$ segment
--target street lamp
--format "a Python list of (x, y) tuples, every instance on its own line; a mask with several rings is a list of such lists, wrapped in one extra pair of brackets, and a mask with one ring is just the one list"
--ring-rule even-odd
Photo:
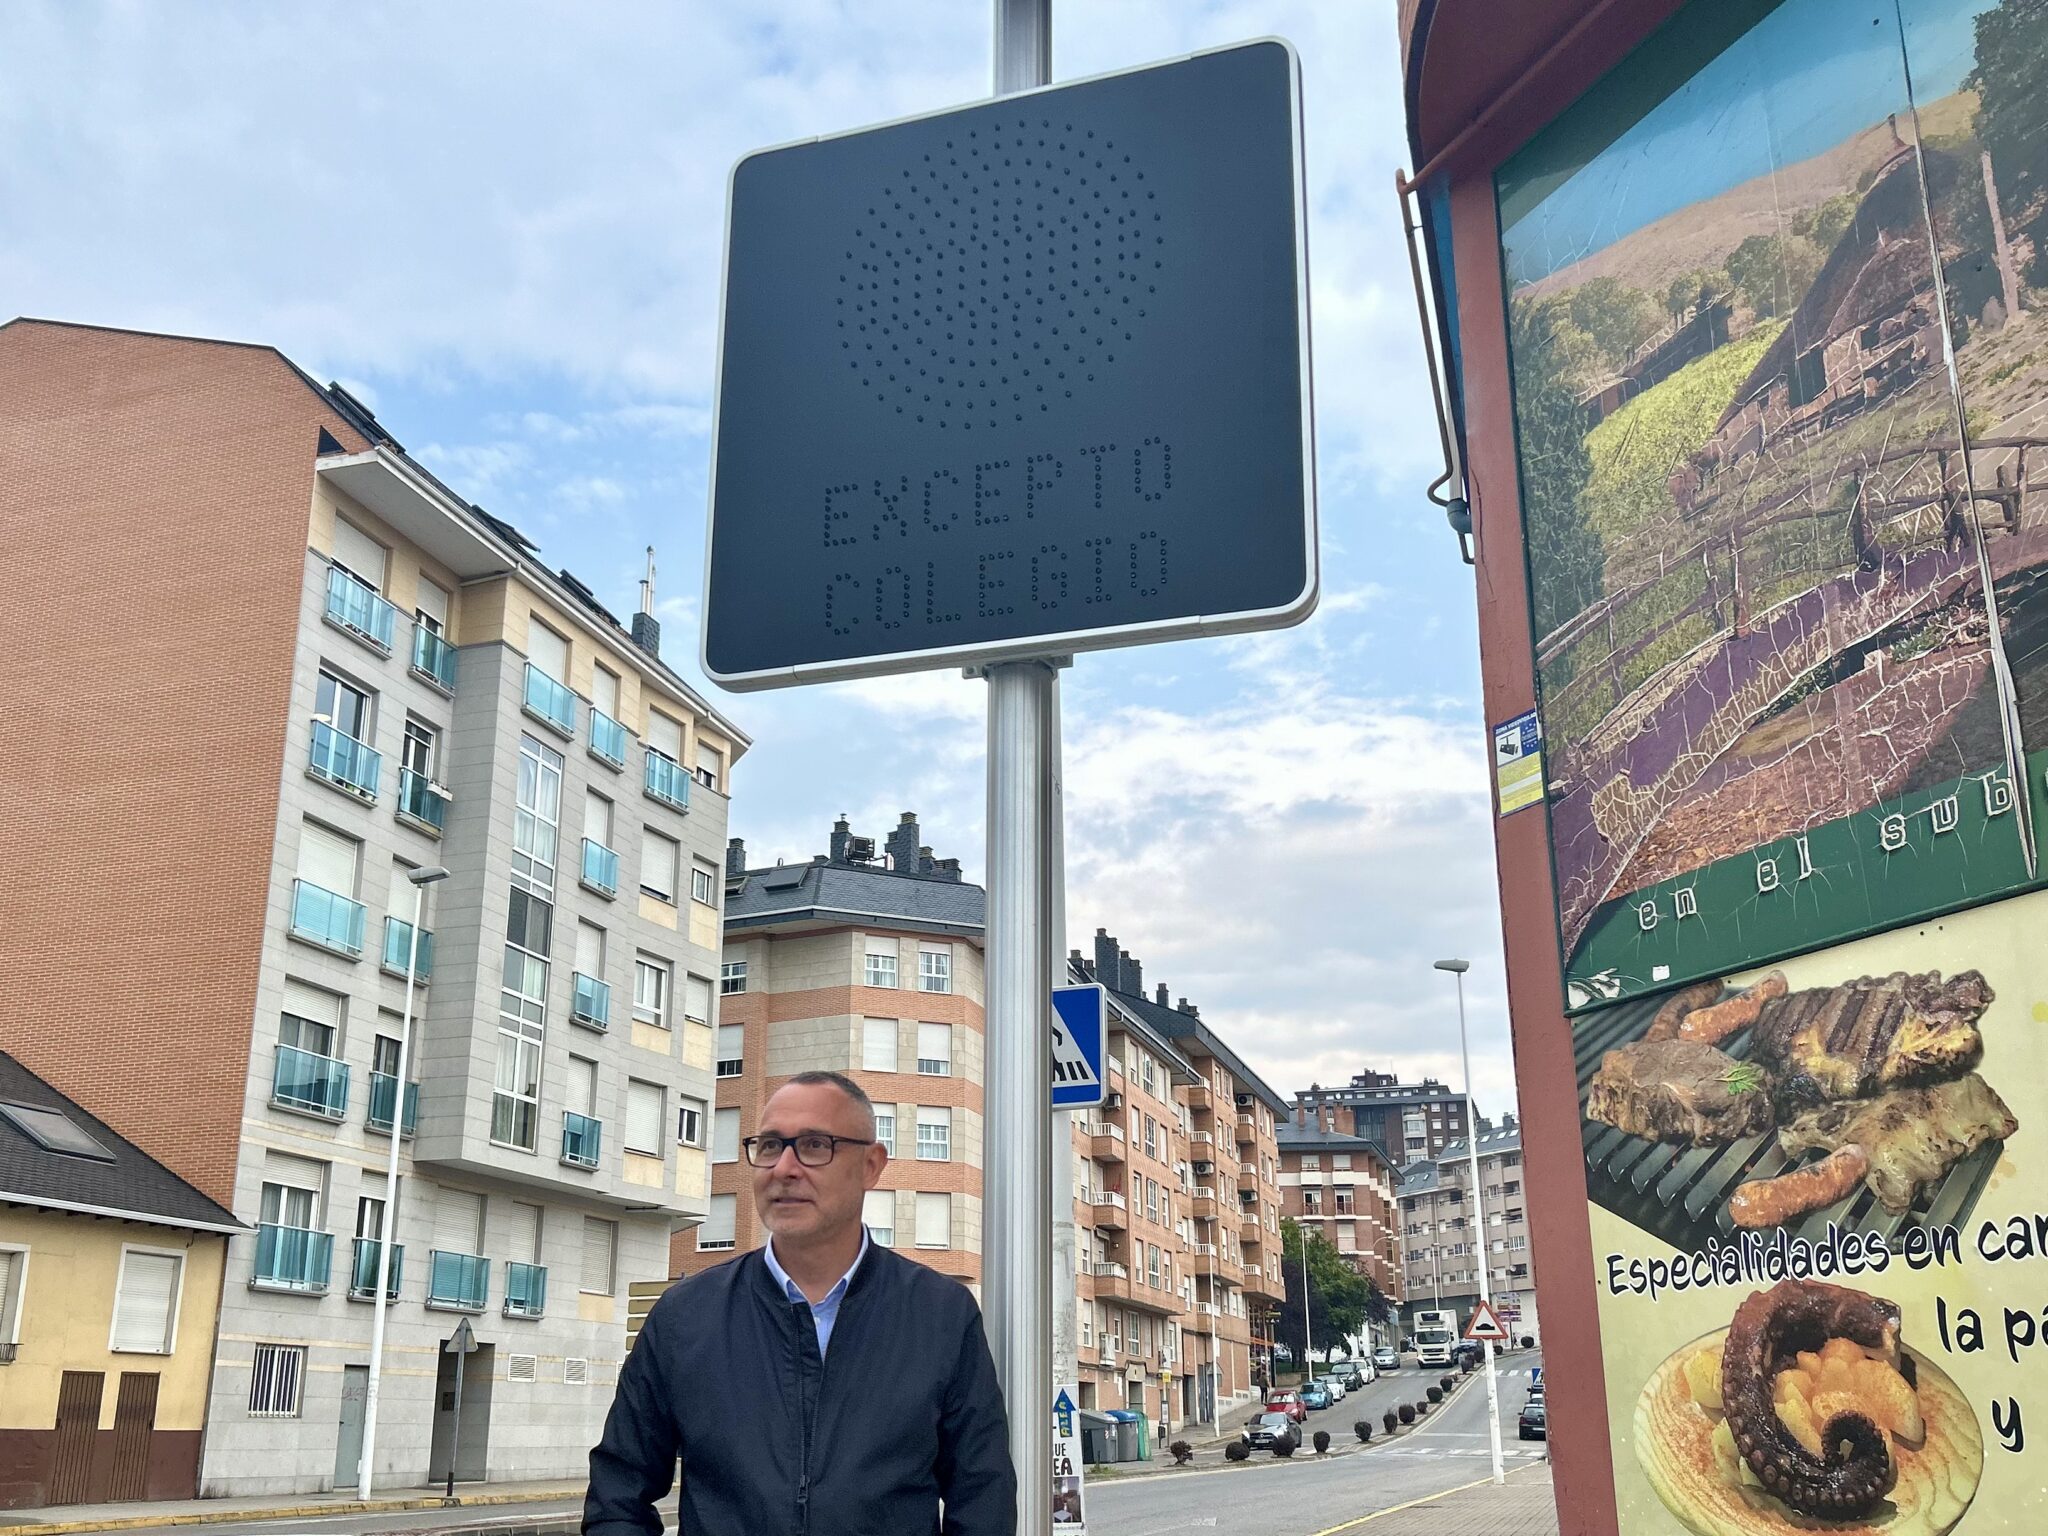
[[(1486, 1243), (1486, 1217), (1477, 1144), (1478, 1119), (1472, 1093), (1472, 1082), (1462, 977), (1471, 968), (1468, 960), (1454, 958), (1434, 962), (1435, 969), (1454, 973), (1456, 981), (1467, 1118), (1467, 1137), (1474, 1208), (1478, 1230), (1477, 1253), (1480, 1299), (1490, 1307), (1490, 1273)], [(1499, 1419), (1499, 1402), (1493, 1342), (1490, 1338), (1483, 1341), (1489, 1401), (1488, 1424), (1492, 1456), (1492, 1480), (1496, 1485), (1505, 1482)]]
[(414, 903), (406, 969), (403, 1011), (394, 1081), (386, 1191), (381, 1212), (371, 1354), (366, 1390), (358, 1488), (360, 1499), (371, 1498), (381, 1372), (399, 1182), (399, 1159), (409, 1067), (410, 1036), (425, 888), (450, 876), (447, 867), (433, 866), (410, 870), (406, 876), (414, 888)]

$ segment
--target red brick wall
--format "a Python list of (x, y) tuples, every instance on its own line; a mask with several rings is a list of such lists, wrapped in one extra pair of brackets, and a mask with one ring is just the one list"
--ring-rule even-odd
[(9, 583), (0, 611), (0, 713), (7, 735), (0, 775), (0, 1045), (214, 1198), (230, 1202), (276, 820), (318, 429), (324, 425), (351, 450), (366, 446), (274, 350), (16, 320), (0, 329), (0, 565)]

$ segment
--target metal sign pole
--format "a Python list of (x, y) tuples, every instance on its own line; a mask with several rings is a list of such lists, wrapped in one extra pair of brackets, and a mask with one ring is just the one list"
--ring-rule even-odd
[[(1473, 1187), (1474, 1209), (1478, 1224), (1479, 1290), (1481, 1301), (1490, 1307), (1490, 1255), (1487, 1250), (1486, 1217), (1477, 1144), (1478, 1120), (1473, 1094), (1463, 990), (1463, 968), (1455, 970), (1460, 1024), (1461, 1054), (1463, 1061), (1470, 1174)], [(1496, 1485), (1505, 1481), (1499, 1412), (1499, 1394), (1493, 1341), (1483, 1340), (1488, 1394), (1488, 1424), (1492, 1462), (1492, 1480)]]

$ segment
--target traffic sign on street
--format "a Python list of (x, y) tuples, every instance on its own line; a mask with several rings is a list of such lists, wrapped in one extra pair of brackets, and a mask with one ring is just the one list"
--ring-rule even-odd
[(1484, 1299), (1476, 1304), (1464, 1333), (1465, 1340), (1503, 1342), (1509, 1338), (1508, 1331), (1490, 1303)]
[(713, 447), (702, 658), (708, 675), (729, 689), (765, 688), (1283, 626), (1308, 617), (1318, 594), (1298, 59), (1288, 44), (1268, 39), (749, 154), (731, 172)]
[(1108, 992), (1100, 983), (1055, 988), (1051, 994), (1056, 1021), (1052, 1028), (1052, 1109), (1071, 1109), (1097, 1106), (1102, 1102), (1105, 1089), (1103, 1062)]
[(1075, 1404), (1078, 1388), (1069, 1384), (1058, 1387), (1053, 1405), (1051, 1514), (1053, 1528), (1078, 1536), (1086, 1536), (1085, 1495), (1084, 1483), (1086, 1463), (1077, 1423), (1078, 1411)]

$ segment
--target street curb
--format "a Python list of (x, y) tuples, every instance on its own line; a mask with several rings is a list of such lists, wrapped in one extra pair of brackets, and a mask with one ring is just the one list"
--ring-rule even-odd
[(7, 1536), (68, 1536), (73, 1533), (189, 1525), (206, 1525), (457, 1507), (485, 1507), (579, 1499), (587, 1490), (584, 1484), (556, 1489), (530, 1489), (515, 1493), (457, 1494), (453, 1499), (436, 1496), (341, 1501), (173, 1514), (140, 1515), (103, 1520), (16, 1524), (0, 1521), (0, 1532)]

